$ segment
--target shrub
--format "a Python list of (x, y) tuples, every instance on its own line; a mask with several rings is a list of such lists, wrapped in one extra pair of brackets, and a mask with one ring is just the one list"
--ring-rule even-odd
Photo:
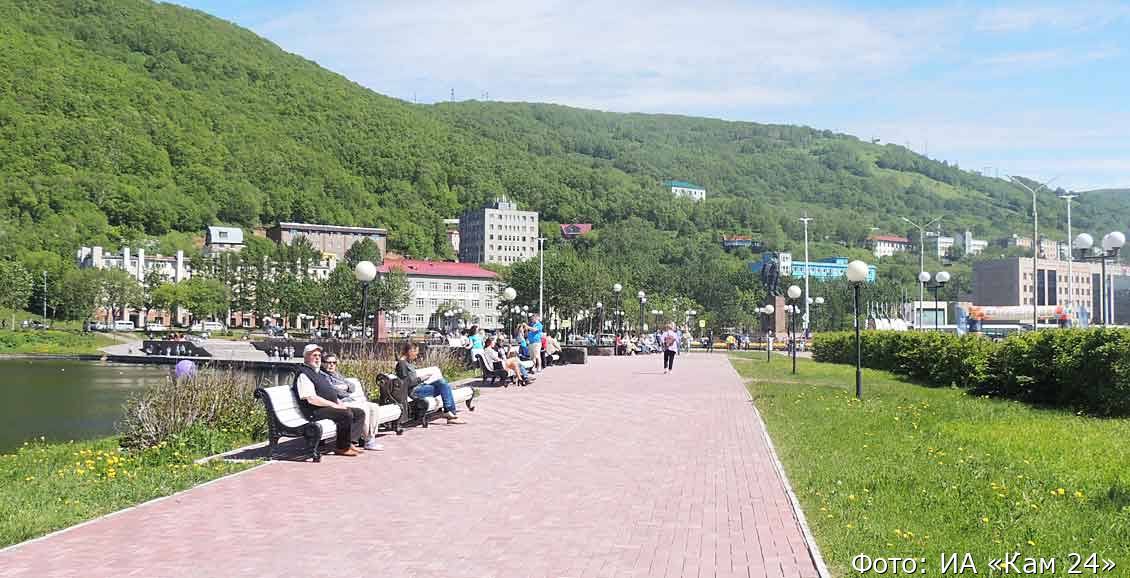
[[(958, 336), (933, 332), (866, 331), (861, 333), (862, 363), (865, 367), (889, 371), (909, 377), (925, 385), (968, 389), (978, 393), (1017, 399), (1036, 404), (1071, 408), (1096, 415), (1113, 416), (1130, 415), (1130, 330), (1096, 328), (1040, 331), (1017, 334), (997, 344), (977, 335)], [(816, 361), (855, 364), (855, 338), (853, 332), (819, 334), (812, 345)]]
[(171, 378), (155, 383), (126, 402), (124, 418), (118, 423), (121, 446), (131, 449), (145, 448), (179, 439), (202, 442), (210, 449), (214, 444), (214, 436), (206, 430), (252, 439), (262, 439), (266, 434), (266, 423), (262, 404), (254, 398), (255, 383), (252, 378), (234, 371), (217, 371), (204, 369), (191, 379), (175, 380)]

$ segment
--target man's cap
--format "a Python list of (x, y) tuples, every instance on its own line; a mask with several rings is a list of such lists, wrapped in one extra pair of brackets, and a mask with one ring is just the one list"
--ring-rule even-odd
[(322, 347), (314, 343), (310, 343), (305, 346), (303, 350), (303, 355), (304, 357), (314, 351), (322, 351)]

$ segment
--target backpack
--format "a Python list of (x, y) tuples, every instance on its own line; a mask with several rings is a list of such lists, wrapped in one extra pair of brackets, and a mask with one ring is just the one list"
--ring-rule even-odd
[(669, 347), (675, 344), (676, 339), (673, 333), (668, 333), (664, 336), (663, 340), (665, 347)]
[(381, 373), (378, 377), (379, 396), (378, 403), (382, 405), (396, 404), (402, 407), (407, 403), (408, 397), (408, 389), (401, 380), (392, 374)]

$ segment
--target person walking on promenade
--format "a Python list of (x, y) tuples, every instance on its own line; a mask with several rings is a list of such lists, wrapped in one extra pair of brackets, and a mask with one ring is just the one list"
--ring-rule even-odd
[(666, 374), (673, 371), (673, 362), (678, 350), (678, 336), (675, 330), (674, 323), (669, 322), (664, 332), (659, 335), (663, 353), (664, 373)]

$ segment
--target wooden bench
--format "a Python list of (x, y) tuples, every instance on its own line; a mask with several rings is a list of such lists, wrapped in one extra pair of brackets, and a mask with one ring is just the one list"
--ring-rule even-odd
[[(269, 448), (268, 459), (274, 459), (280, 437), (300, 437), (306, 439), (306, 452), (316, 462), (320, 462), (321, 456), (320, 446), (322, 442), (336, 438), (337, 432), (335, 423), (328, 419), (309, 421), (302, 412), (292, 386), (257, 387), (254, 395), (263, 401), (266, 411), (269, 440)], [(380, 405), (377, 413), (378, 425), (398, 421), (403, 410), (397, 405)]]
[[(419, 421), (423, 427), (427, 428), (431, 416), (440, 412), (443, 408), (442, 398), (438, 395), (418, 399), (412, 398), (409, 391), (402, 408), (401, 416), (394, 423), (398, 435), (402, 433), (402, 425), (407, 422)], [(452, 386), (452, 392), (455, 404), (464, 403), (469, 411), (474, 411), (474, 388), (469, 386)], [(382, 392), (395, 390), (399, 384), (399, 380), (395, 374), (382, 374), (378, 377)]]

